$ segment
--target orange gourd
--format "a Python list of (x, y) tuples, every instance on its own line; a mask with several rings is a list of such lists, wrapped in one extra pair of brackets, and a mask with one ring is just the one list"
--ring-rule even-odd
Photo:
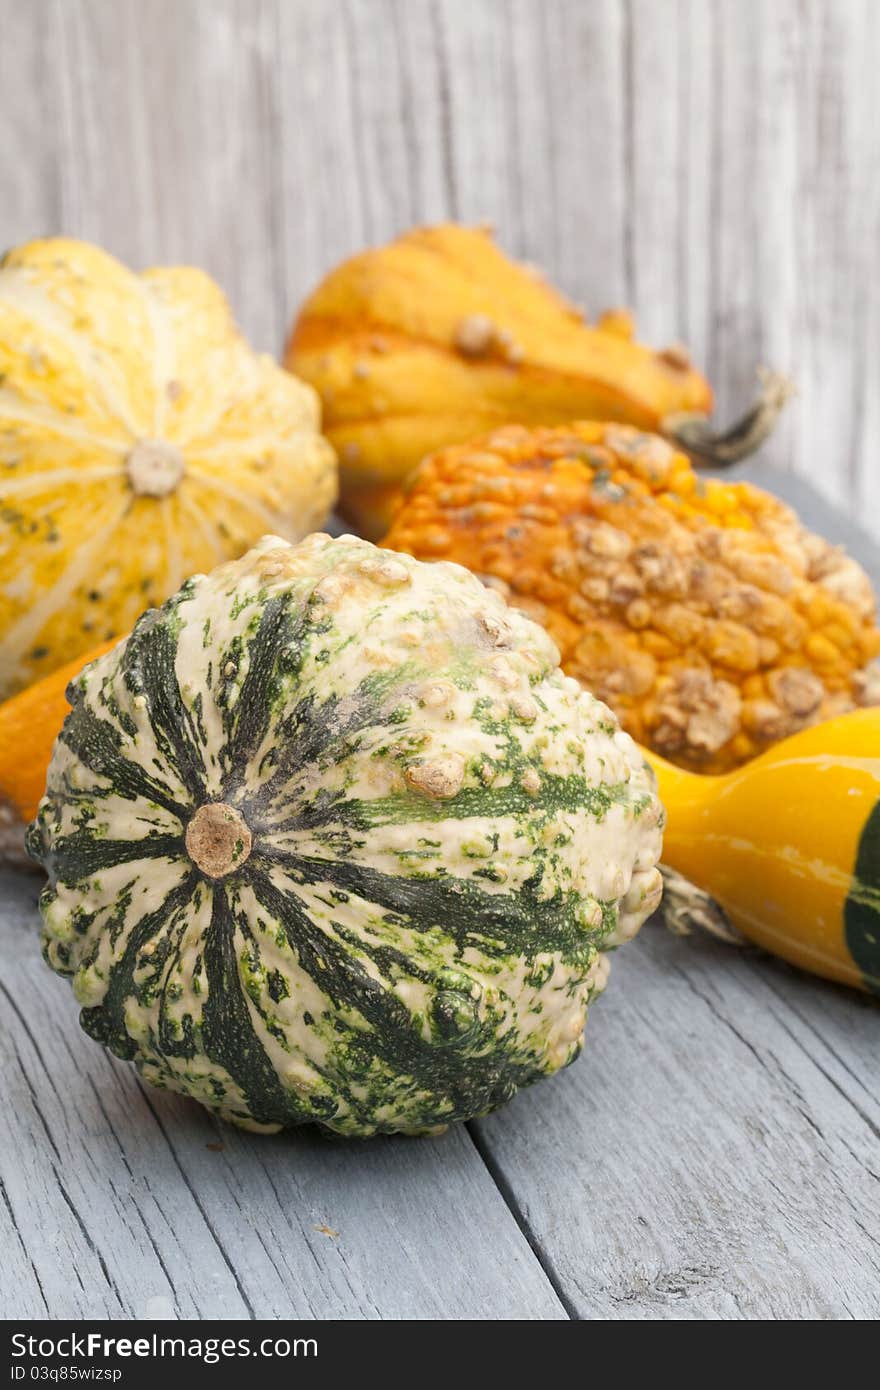
[(326, 432), (341, 458), (341, 511), (357, 530), (374, 540), (387, 528), (407, 476), (427, 453), (511, 421), (531, 425), (560, 423), (573, 418), (615, 419), (665, 433), (698, 455), (720, 464), (747, 453), (767, 434), (787, 392), (779, 378), (768, 379), (760, 404), (726, 435), (713, 436), (707, 423), (713, 397), (708, 383), (679, 345), (657, 351), (636, 341), (632, 320), (626, 312), (607, 313), (592, 325), (532, 268), (513, 261), (500, 250), (486, 229), (448, 224), (414, 229), (388, 245), (361, 253), (332, 271), (305, 302), (289, 339), (285, 364), (321, 393)]
[(473, 570), (548, 629), (560, 649), (563, 669), (608, 703), (634, 738), (677, 764), (717, 773), (742, 763), (784, 736), (854, 707), (880, 702), (880, 683), (873, 661), (880, 651), (874, 596), (868, 577), (852, 559), (803, 527), (789, 507), (752, 485), (704, 479), (695, 473), (687, 458), (659, 437), (617, 425), (581, 422), (554, 429), (509, 428), (433, 455), (418, 470), (384, 544), (426, 558), (456, 561)]
[(88, 663), (112, 648), (114, 641), (99, 645), (84, 658), (78, 658), (58, 669), (0, 705), (0, 809), (5, 807), (8, 815), (20, 823), (32, 819), (45, 789), (46, 772), (54, 742), (69, 708), (65, 695), (68, 684)]

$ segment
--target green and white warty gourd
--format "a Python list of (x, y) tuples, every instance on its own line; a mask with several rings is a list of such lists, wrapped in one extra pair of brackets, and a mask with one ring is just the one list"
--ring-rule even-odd
[(608, 973), (602, 952), (631, 935), (658, 902), (662, 814), (650, 773), (611, 713), (557, 668), (557, 651), (545, 633), (458, 565), (423, 563), (352, 538), (315, 535), (295, 547), (268, 536), (240, 560), (188, 581), (162, 608), (145, 613), (129, 638), (88, 667), (69, 689), (72, 708), (58, 742), (28, 848), (50, 873), (42, 903), (45, 959), (72, 982), (85, 1030), (157, 1085), (192, 1096), (230, 1122), (265, 1131), (312, 1120), (342, 1135), (428, 1131), (493, 1109), (522, 1087), (570, 1063), (580, 1051), (587, 1004)]

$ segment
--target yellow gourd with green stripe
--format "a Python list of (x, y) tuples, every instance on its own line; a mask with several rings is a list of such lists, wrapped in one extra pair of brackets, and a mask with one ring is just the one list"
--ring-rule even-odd
[(823, 976), (880, 994), (880, 710), (867, 708), (818, 725), (781, 742), (757, 759), (724, 776), (702, 776), (683, 771), (648, 753), (668, 815), (663, 860), (712, 895), (746, 937), (792, 963)]

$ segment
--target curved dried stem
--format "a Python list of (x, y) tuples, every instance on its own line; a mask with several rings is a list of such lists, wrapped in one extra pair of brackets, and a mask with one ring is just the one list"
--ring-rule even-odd
[(729, 466), (753, 453), (772, 432), (785, 405), (796, 391), (794, 383), (786, 376), (766, 368), (759, 368), (758, 375), (761, 385), (759, 397), (742, 417), (726, 430), (718, 433), (713, 432), (709, 419), (705, 415), (682, 412), (665, 417), (660, 426), (664, 435), (691, 455), (698, 463), (718, 468)]
[(659, 922), (674, 934), (680, 936), (690, 935), (697, 931), (705, 932), (729, 945), (740, 947), (747, 945), (747, 940), (731, 922), (721, 906), (707, 893), (667, 866), (661, 863), (660, 868), (664, 881), (663, 899), (652, 920)]

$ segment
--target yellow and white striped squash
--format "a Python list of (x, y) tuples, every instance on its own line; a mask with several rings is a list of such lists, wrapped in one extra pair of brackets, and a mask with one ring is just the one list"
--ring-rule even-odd
[(320, 430), (320, 409), (316, 392), (249, 347), (238, 331), (220, 288), (203, 271), (170, 267), (135, 274), (102, 250), (74, 239), (37, 240), (7, 254), (0, 264), (0, 695), (8, 695), (109, 637), (127, 632), (143, 609), (170, 596), (188, 575), (240, 554), (269, 528), (294, 542), (323, 522), (336, 497), (336, 458)]

